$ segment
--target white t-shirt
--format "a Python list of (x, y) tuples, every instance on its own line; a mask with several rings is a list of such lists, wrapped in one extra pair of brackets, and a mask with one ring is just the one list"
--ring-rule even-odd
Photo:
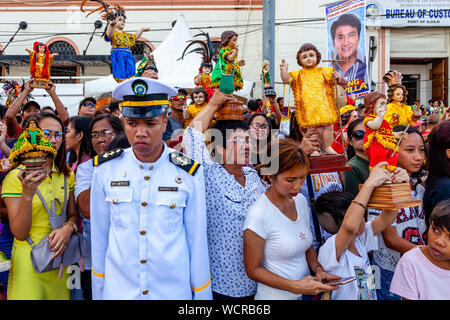
[[(294, 222), (287, 217), (269, 200), (265, 194), (262, 194), (250, 208), (244, 224), (243, 230), (250, 229), (265, 240), (264, 257), (262, 264), (263, 267), (281, 277), (292, 280), (299, 280), (309, 275), (309, 270), (306, 258), (305, 253), (312, 244), (312, 235), (309, 225), (309, 218), (307, 201), (303, 195), (299, 194), (294, 199), (297, 212), (297, 220)], [(301, 295), (273, 288), (258, 282), (255, 300), (291, 300), (300, 299)]]
[(433, 264), (422, 252), (420, 248), (414, 248), (404, 254), (398, 263), (391, 283), (390, 291), (407, 299), (414, 300), (450, 300), (450, 270), (443, 269)]
[(371, 222), (365, 223), (365, 231), (355, 239), (355, 246), (360, 257), (347, 250), (342, 254), (338, 262), (336, 258), (336, 235), (331, 236), (320, 249), (318, 259), (324, 270), (328, 273), (342, 277), (342, 278), (356, 276), (356, 280), (347, 284), (339, 286), (340, 288), (331, 292), (331, 300), (376, 300), (375, 282), (368, 255), (369, 251), (377, 249), (377, 238), (373, 233)]

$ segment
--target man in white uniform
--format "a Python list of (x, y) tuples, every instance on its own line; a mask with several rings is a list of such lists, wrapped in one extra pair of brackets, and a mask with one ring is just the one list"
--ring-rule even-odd
[(93, 158), (95, 166), (90, 200), (92, 256), (92, 299), (212, 299), (206, 229), (206, 213), (203, 169), (198, 163), (166, 146), (162, 139), (167, 123), (168, 98), (177, 94), (175, 89), (158, 81), (146, 78), (133, 78), (119, 84), (113, 92), (113, 99), (121, 100), (125, 132), (132, 147), (124, 150), (118, 149)]

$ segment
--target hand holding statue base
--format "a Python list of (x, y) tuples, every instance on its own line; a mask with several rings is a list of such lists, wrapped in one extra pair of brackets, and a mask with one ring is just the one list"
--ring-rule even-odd
[(31, 88), (46, 89), (50, 89), (49, 81), (44, 79), (32, 79), (29, 85)]

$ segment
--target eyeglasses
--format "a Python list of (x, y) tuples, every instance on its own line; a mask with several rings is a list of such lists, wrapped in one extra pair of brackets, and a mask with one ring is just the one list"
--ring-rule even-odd
[(186, 100), (187, 97), (184, 95), (180, 95), (176, 96), (172, 98), (174, 101), (185, 100)]
[(91, 139), (94, 140), (98, 139), (100, 137), (104, 137), (108, 136), (112, 134), (112, 130), (104, 129), (106, 130), (102, 130), (94, 132), (91, 133)]
[(239, 144), (243, 144), (244, 143), (249, 144), (250, 140), (250, 139), (248, 136), (244, 138), (240, 137), (235, 137), (234, 139), (230, 139), (226, 140), (226, 142), (231, 143)]
[(86, 107), (95, 108), (96, 106), (96, 104), (89, 102), (87, 102), (82, 105)]
[(357, 130), (352, 133), (352, 137), (356, 140), (360, 140), (364, 138), (365, 132), (364, 130)]
[(45, 129), (42, 131), (48, 140), (53, 136), (57, 142), (58, 141), (61, 140), (63, 136), (63, 131), (53, 131)]
[(252, 122), (251, 126), (253, 129), (257, 130), (261, 129), (266, 130), (270, 127), (266, 124), (255, 123), (257, 122), (253, 123)]

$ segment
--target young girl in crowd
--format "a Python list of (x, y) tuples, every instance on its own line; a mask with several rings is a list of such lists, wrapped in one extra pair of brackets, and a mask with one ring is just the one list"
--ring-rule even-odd
[(428, 241), (427, 245), (413, 249), (404, 254), (397, 265), (391, 285), (390, 290), (404, 299), (415, 300), (450, 300), (450, 199), (439, 203), (433, 211), (430, 217), (430, 226), (427, 237)]
[[(377, 292), (378, 300), (397, 300), (401, 298), (392, 294), (389, 289), (394, 271), (401, 255), (412, 249), (416, 246), (425, 244), (424, 235), (426, 231), (426, 226), (424, 214), (422, 206), (418, 206), (399, 210), (392, 226), (387, 227), (382, 233), (382, 237), (378, 237), (378, 250), (374, 251), (373, 256), (373, 263), (379, 267), (381, 285)], [(425, 147), (423, 139), (420, 133), (412, 126), (407, 130), (408, 136), (399, 144), (398, 161), (397, 166), (406, 170), (410, 178), (409, 181), (411, 185), (411, 196), (415, 199), (422, 199), (424, 192), (421, 176), (424, 165), (425, 155)], [(380, 210), (369, 209), (369, 220), (371, 220), (379, 214)], [(398, 126), (394, 128), (394, 132), (399, 132), (403, 131), (407, 128), (403, 126)]]
[[(317, 254), (312, 244), (312, 235), (309, 225), (309, 215), (307, 202), (305, 198), (300, 192), (301, 187), (308, 173), (309, 166), (307, 158), (297, 142), (289, 139), (284, 139), (271, 144), (272, 154), (270, 163), (261, 165), (257, 167), (260, 174), (270, 186), (266, 192), (258, 198), (250, 208), (244, 224), (244, 259), (246, 271), (249, 277), (258, 282), (255, 300), (290, 300), (301, 299), (302, 294), (314, 295), (327, 290), (333, 290), (338, 288), (321, 283), (325, 280), (331, 280), (339, 278), (325, 272), (317, 260)], [(310, 269), (316, 274), (315, 278), (310, 275)]]
[[(382, 167), (388, 162), (381, 162), (373, 168), (369, 177), (354, 200), (352, 195), (348, 193), (333, 193), (332, 196), (325, 194), (321, 195), (316, 201), (316, 209), (321, 227), (334, 235), (330, 237), (320, 249), (319, 254), (319, 262), (326, 271), (341, 277), (349, 277), (356, 276), (356, 281), (343, 285), (337, 290), (331, 293), (331, 300), (376, 300), (375, 283), (369, 259), (368, 252), (377, 248), (377, 235), (393, 222), (397, 211), (384, 211), (373, 221), (365, 223), (365, 213), (368, 201), (374, 189), (382, 184), (390, 177), (395, 182), (405, 182), (408, 178), (406, 172), (399, 168), (395, 169), (394, 176)], [(336, 204), (345, 204), (340, 208), (336, 208)]]
[(83, 163), (90, 159), (87, 149), (89, 139), (88, 134), (88, 128), (91, 121), (93, 117), (87, 116), (76, 116), (69, 119), (69, 123), (66, 130), (66, 146), (68, 151), (70, 150), (69, 160), (68, 162), (72, 169), (75, 173), (78, 166)]

